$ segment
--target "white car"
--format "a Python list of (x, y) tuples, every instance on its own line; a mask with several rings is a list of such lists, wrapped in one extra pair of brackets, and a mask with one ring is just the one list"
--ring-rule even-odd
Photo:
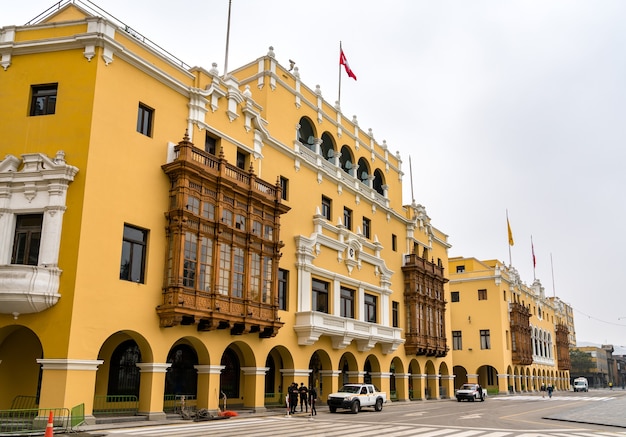
[(456, 392), (456, 396), (458, 403), (465, 399), (472, 402), (476, 400), (484, 401), (486, 396), (486, 390), (482, 388), (479, 384), (467, 383), (461, 386)]

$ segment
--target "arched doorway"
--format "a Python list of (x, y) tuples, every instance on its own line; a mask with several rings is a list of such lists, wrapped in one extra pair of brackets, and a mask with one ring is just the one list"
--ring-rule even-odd
[(220, 376), (220, 392), (224, 394), (229, 399), (238, 399), (240, 396), (240, 368), (241, 370), (240, 360), (237, 354), (233, 349), (229, 347), (224, 352), (221, 359), (220, 365), (224, 367)]
[(141, 352), (137, 343), (133, 340), (126, 340), (116, 347), (111, 356), (110, 362), (108, 382), (107, 395), (133, 395), (139, 397), (140, 377), (140, 369), (136, 364), (141, 362)]

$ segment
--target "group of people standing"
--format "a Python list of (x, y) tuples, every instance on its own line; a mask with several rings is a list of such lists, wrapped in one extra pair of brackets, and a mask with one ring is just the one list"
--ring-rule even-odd
[(295, 414), (298, 404), (298, 399), (300, 402), (300, 412), (308, 412), (309, 405), (311, 409), (311, 415), (317, 415), (316, 407), (317, 393), (315, 387), (311, 386), (307, 388), (302, 382), (298, 388), (298, 384), (295, 382), (289, 386), (288, 390), (287, 401), (290, 413), (291, 414)]

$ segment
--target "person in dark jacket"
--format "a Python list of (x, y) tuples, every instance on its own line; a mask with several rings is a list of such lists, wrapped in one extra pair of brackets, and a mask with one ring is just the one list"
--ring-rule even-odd
[(289, 387), (288, 393), (290, 405), (290, 413), (293, 414), (296, 412), (296, 408), (298, 403), (298, 395), (299, 395), (297, 383), (292, 383)]
[(317, 392), (314, 386), (310, 386), (308, 391), (309, 395), (309, 403), (311, 407), (311, 415), (317, 415), (316, 409), (317, 393)]
[(308, 412), (308, 390), (307, 386), (304, 385), (302, 382), (298, 390), (299, 391), (300, 401), (300, 412), (302, 412), (304, 405), (305, 411), (306, 412)]

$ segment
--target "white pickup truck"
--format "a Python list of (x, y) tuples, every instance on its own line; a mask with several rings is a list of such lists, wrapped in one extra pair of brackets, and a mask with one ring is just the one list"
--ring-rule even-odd
[(381, 411), (386, 400), (386, 392), (380, 392), (373, 384), (356, 384), (345, 384), (337, 393), (331, 393), (328, 397), (328, 404), (330, 413), (335, 413), (338, 408), (349, 409), (355, 414), (359, 412), (362, 407), (374, 407), (375, 411)]

